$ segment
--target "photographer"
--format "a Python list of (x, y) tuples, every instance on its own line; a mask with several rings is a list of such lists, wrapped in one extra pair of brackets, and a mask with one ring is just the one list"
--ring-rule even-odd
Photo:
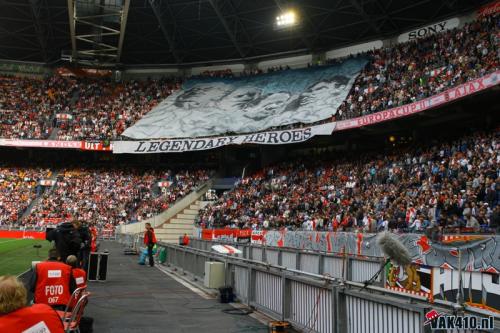
[(87, 225), (83, 222), (76, 220), (72, 222), (75, 229), (76, 229), (79, 235), (81, 242), (81, 246), (77, 256), (78, 260), (78, 265), (88, 272), (88, 260), (90, 252), (91, 246), (91, 234), (89, 229)]

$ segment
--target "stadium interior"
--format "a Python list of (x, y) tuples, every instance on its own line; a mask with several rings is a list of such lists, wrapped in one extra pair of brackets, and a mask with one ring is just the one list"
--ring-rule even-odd
[[(500, 1), (276, 0), (0, 0), (0, 332), (196, 332), (377, 332), (491, 332), (500, 330), (500, 108)], [(47, 295), (51, 280), (40, 275), (56, 263), (70, 268), (64, 294), (72, 298), (60, 305)], [(22, 305), (11, 309), (10, 291), (22, 288)], [(74, 273), (79, 267), (86, 273), (82, 290)], [(57, 249), (58, 258), (46, 257), (50, 248)], [(69, 227), (77, 240), (62, 237)], [(79, 242), (72, 253), (71, 242)]]

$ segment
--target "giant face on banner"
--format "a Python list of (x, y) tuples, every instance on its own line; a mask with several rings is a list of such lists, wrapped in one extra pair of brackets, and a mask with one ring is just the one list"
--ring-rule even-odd
[(248, 133), (260, 131), (273, 127), (296, 123), (311, 123), (331, 117), (347, 95), (356, 76), (366, 63), (366, 58), (361, 58), (347, 60), (341, 64), (297, 70), (291, 70), (247, 77), (229, 79), (217, 78), (188, 80), (181, 90), (171, 95), (134, 125), (126, 130), (122, 135), (136, 139), (176, 138), (212, 136), (230, 133)]

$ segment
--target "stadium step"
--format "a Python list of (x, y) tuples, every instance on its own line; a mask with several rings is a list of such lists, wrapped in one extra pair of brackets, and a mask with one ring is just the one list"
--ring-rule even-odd
[(194, 216), (198, 215), (199, 209), (198, 210), (192, 209), (184, 209), (183, 214), (187, 214), (194, 215)]
[(190, 229), (194, 227), (194, 224), (192, 223), (188, 224), (169, 224), (158, 230), (169, 230), (186, 229)]
[(184, 233), (186, 229), (187, 230), (192, 230), (194, 227), (194, 225), (188, 225), (190, 226), (184, 225), (170, 225), (170, 228), (165, 228), (155, 229), (155, 232), (163, 234), (170, 233), (179, 232), (177, 231)]
[(176, 215), (176, 218), (180, 219), (193, 220), (193, 222), (197, 214), (192, 214), (180, 213)]
[(166, 223), (161, 226), (164, 228), (165, 228), (169, 225), (193, 225), (194, 221), (194, 219), (186, 219), (178, 218), (175, 218), (171, 219)]
[(189, 209), (191, 210), (195, 210), (197, 213), (200, 209), (200, 206), (195, 204), (191, 204)]

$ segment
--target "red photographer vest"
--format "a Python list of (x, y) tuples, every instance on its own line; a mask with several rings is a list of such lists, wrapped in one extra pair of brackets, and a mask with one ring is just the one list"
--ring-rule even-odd
[(0, 332), (19, 333), (35, 333), (39, 332), (56, 333), (64, 333), (63, 325), (59, 316), (50, 306), (43, 304), (34, 304), (34, 305), (22, 308), (4, 315), (0, 315)]
[(71, 268), (70, 266), (60, 262), (46, 261), (47, 262), (42, 262), (36, 265), (36, 271), (37, 277), (34, 298), (34, 303), (40, 303), (47, 304), (51, 306), (60, 305), (66, 305), (71, 297), (70, 286), (71, 272)]

